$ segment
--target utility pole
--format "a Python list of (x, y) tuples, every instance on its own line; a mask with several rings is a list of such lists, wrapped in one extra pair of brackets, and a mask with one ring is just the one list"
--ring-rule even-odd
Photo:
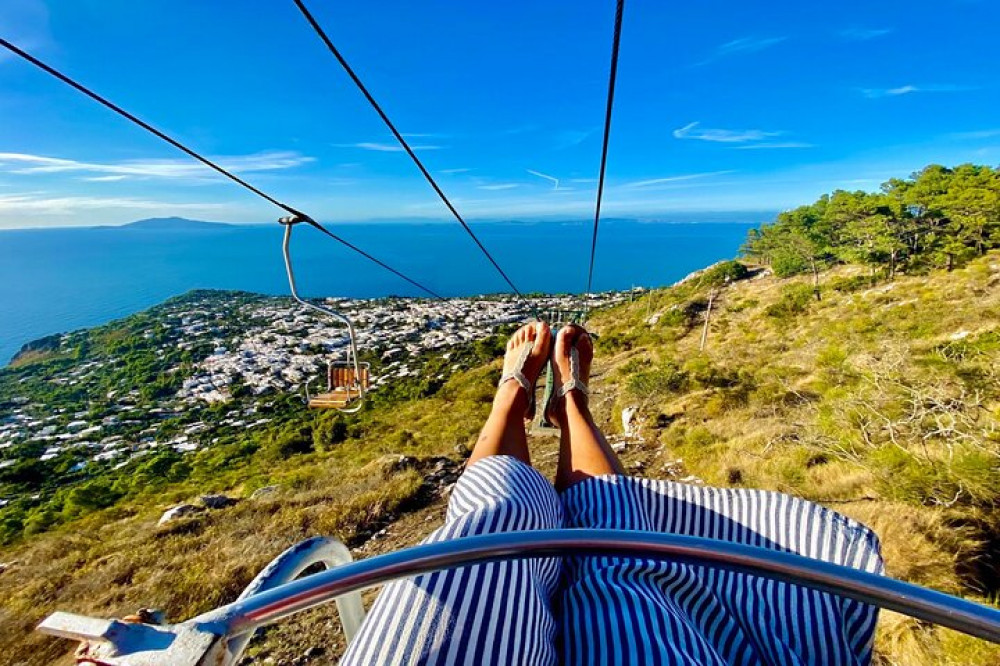
[(710, 319), (715, 298), (717, 294), (717, 290), (713, 288), (709, 293), (709, 297), (706, 312), (704, 325), (699, 347), (699, 351), (703, 352), (706, 345), (709, 329)]

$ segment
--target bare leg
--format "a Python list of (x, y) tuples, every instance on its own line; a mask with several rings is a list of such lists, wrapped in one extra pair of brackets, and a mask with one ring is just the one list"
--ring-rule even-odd
[[(525, 420), (529, 403), (529, 397), (523, 388), (515, 381), (507, 381), (499, 387), (493, 402), (493, 407), (467, 463), (471, 465), (482, 458), (494, 455), (508, 455), (516, 458), (527, 464), (531, 465), (525, 429)], [(548, 357), (551, 343), (551, 332), (546, 324), (538, 322), (521, 327), (508, 342), (504, 363), (504, 372), (511, 368), (524, 346), (534, 341), (534, 348), (528, 358), (523, 371), (526, 378), (534, 385)]]
[[(560, 454), (555, 483), (557, 490), (563, 490), (590, 477), (608, 474), (625, 474), (624, 469), (602, 433), (594, 422), (587, 403), (587, 396), (574, 389), (555, 403), (549, 413), (550, 418), (560, 426)], [(578, 326), (567, 326), (560, 331), (556, 339), (552, 356), (555, 386), (559, 386), (571, 377), (570, 360), (570, 351), (573, 346), (577, 347), (580, 364), (580, 378), (584, 383), (588, 382), (593, 356), (593, 344), (585, 330)]]

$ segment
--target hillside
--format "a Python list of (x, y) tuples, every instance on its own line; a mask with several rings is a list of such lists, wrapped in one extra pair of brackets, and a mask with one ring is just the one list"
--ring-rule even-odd
[[(748, 279), (720, 283), (711, 273), (594, 315), (590, 325), (599, 336), (593, 405), (609, 432), (621, 434), (621, 409), (638, 406), (638, 435), (619, 439), (626, 468), (648, 476), (791, 492), (833, 507), (872, 526), (880, 534), (890, 575), (981, 600), (995, 600), (998, 590), (1000, 399), (1000, 253), (994, 251), (958, 270), (908, 276), (869, 286), (858, 267), (839, 267), (822, 274), (822, 301), (813, 298), (810, 278), (777, 279), (762, 273)], [(242, 471), (216, 479), (203, 475), (83, 518), (4, 550), (0, 560), (17, 562), (0, 574), (0, 634), (6, 663), (50, 664), (70, 645), (28, 632), (36, 621), (54, 608), (107, 616), (124, 615), (144, 605), (165, 609), (168, 619), (181, 619), (231, 599), (269, 559), (296, 541), (317, 534), (335, 534), (364, 556), (415, 543), (440, 523), (447, 490), (487, 410), (499, 366), (494, 362), (452, 374), (432, 395), (376, 405), (354, 418), (300, 412), (295, 418), (305, 438), (328, 445), (260, 449), (230, 463)], [(877, 637), (881, 662), (896, 664), (991, 664), (1000, 659), (998, 648), (886, 612)], [(314, 663), (328, 663), (343, 647), (331, 610), (322, 609), (269, 631), (250, 652), (278, 663), (305, 663), (308, 648)], [(164, 508), (207, 491), (224, 491), (242, 502), (158, 528), (156, 522)], [(555, 464), (555, 440), (532, 439), (536, 465), (551, 474)], [(704, 352), (699, 352), (709, 294), (715, 291)], [(275, 492), (254, 500), (248, 497), (261, 486), (278, 486)]]

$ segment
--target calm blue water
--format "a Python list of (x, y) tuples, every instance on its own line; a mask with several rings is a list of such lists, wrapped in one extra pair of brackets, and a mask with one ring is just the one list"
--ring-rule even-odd
[[(133, 313), (194, 288), (238, 289), (269, 294), (288, 294), (280, 251), (282, 229), (275, 225), (183, 230), (104, 228), (0, 231), (0, 363), (6, 362), (24, 342), (49, 334), (93, 326)], [(750, 225), (762, 221), (754, 218), (745, 223), (643, 223), (622, 220), (602, 223), (595, 271), (594, 290), (666, 285), (715, 261), (735, 255)], [(457, 224), (379, 224), (340, 226), (340, 235), (443, 295), (458, 296), (505, 291), (507, 287)], [(547, 223), (481, 223), (474, 229), (522, 292), (579, 292), (584, 289), (590, 245), (589, 222)], [(389, 295), (423, 295), (417, 289), (309, 228), (297, 227), (293, 250), (300, 289), (304, 294), (373, 297)]]

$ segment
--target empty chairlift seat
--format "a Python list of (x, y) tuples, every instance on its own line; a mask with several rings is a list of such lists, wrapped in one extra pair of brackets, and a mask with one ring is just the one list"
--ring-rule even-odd
[(310, 397), (308, 403), (309, 407), (322, 409), (327, 408), (342, 409), (363, 396), (368, 391), (370, 384), (370, 363), (359, 363), (357, 372), (353, 364), (341, 363), (330, 363), (328, 369), (328, 376), (327, 391)]

